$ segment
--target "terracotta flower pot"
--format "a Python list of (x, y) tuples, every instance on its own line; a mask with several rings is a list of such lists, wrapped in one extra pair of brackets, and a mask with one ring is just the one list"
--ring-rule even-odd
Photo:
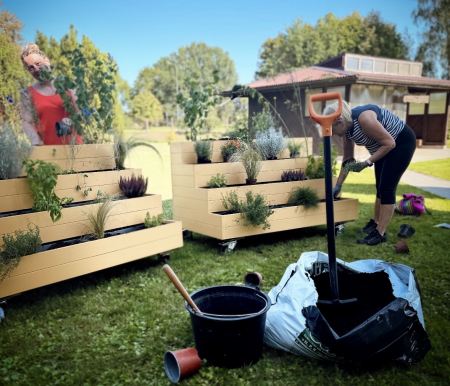
[(406, 242), (406, 241), (403, 240), (401, 241), (395, 245), (397, 253), (409, 253), (409, 248)]
[(255, 287), (259, 287), (263, 279), (262, 275), (258, 272), (249, 272), (245, 274), (244, 279), (244, 284), (248, 286)]
[(196, 349), (194, 348), (187, 348), (182, 350), (172, 351), (166, 351), (164, 358), (164, 365), (166, 374), (171, 381), (175, 383), (192, 374), (199, 370), (201, 367), (201, 360)]

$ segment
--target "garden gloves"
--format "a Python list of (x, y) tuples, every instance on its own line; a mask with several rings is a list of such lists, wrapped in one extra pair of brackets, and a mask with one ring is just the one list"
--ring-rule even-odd
[(332, 194), (333, 194), (333, 198), (336, 199), (338, 195), (341, 191), (342, 185), (336, 184), (333, 189)]

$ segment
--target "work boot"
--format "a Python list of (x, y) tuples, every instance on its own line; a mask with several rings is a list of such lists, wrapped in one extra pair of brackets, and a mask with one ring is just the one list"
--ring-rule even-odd
[(377, 229), (373, 229), (366, 237), (362, 239), (358, 239), (357, 242), (359, 244), (363, 244), (372, 246), (380, 243), (384, 243), (387, 242), (387, 236), (385, 232), (382, 236)]
[(377, 224), (372, 218), (361, 230), (362, 233), (370, 234), (373, 230), (377, 228)]

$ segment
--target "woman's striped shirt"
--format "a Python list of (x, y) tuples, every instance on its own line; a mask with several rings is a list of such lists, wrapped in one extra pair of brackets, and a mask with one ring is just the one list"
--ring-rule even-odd
[(361, 146), (365, 146), (371, 155), (375, 153), (381, 146), (381, 145), (362, 131), (358, 120), (361, 113), (368, 110), (374, 111), (377, 115), (377, 119), (392, 137), (395, 141), (399, 134), (403, 129), (405, 125), (405, 122), (389, 111), (383, 108), (381, 108), (375, 105), (365, 105), (352, 109), (353, 126), (350, 127), (346, 133), (346, 137)]

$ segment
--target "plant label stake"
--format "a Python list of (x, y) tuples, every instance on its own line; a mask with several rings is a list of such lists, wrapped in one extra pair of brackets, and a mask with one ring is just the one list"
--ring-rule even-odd
[[(356, 298), (345, 300), (339, 300), (339, 293), (335, 244), (334, 201), (332, 191), (332, 167), (331, 146), (332, 124), (340, 117), (342, 110), (342, 101), (340, 93), (336, 92), (332, 93), (326, 93), (311, 95), (309, 103), (309, 112), (312, 120), (321, 125), (324, 145), (325, 177), (326, 206), (327, 234), (329, 268), (330, 284), (332, 300), (318, 300), (319, 303), (325, 304), (336, 305), (357, 302)], [(336, 99), (340, 102), (336, 112), (328, 116), (319, 115), (314, 111), (313, 102), (321, 102)]]

